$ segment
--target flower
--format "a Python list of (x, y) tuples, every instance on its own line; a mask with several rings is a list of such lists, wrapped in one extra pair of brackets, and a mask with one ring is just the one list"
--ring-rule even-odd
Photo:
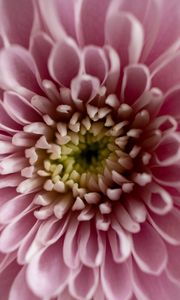
[(179, 105), (180, 93), (180, 18), (178, 0), (154, 0), (145, 1), (111, 0), (18, 0), (1, 0), (0, 5), (0, 89), (1, 98), (0, 107), (0, 293), (2, 300), (36, 300), (40, 299), (55, 300), (146, 300), (169, 299), (178, 300), (180, 289), (180, 203), (179, 199), (180, 165)]

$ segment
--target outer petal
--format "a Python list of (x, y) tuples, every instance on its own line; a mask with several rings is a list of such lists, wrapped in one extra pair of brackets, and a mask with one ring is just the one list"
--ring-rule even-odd
[(149, 218), (151, 223), (154, 227), (165, 240), (169, 243), (175, 245), (179, 245), (180, 243), (180, 233), (179, 229), (180, 223), (180, 210), (174, 207), (170, 212), (163, 216), (157, 215), (151, 212)]
[(28, 90), (31, 91), (31, 97), (33, 93), (40, 93), (40, 88), (37, 82), (36, 77), (36, 68), (33, 60), (29, 52), (22, 48), (18, 46), (13, 46), (2, 50), (0, 54), (0, 83), (3, 88), (13, 90), (22, 93)]
[(10, 43), (19, 44), (27, 48), (29, 44), (29, 40), (32, 29), (34, 18), (34, 14), (35, 14), (32, 0), (21, 0), (17, 1), (9, 0), (1, 0), (0, 5), (0, 25), (3, 32), (8, 39)]
[(119, 55), (123, 66), (129, 63), (136, 63), (139, 59), (142, 50), (143, 44), (143, 30), (141, 25), (137, 19), (133, 15), (126, 13), (119, 13), (117, 12), (112, 14), (107, 18), (105, 30), (106, 34), (106, 42), (116, 49)]
[(53, 1), (45, 0), (38, 0), (41, 14), (43, 18), (45, 24), (50, 32), (54, 38), (58, 40), (60, 38), (62, 38), (62, 35), (65, 35), (65, 32), (69, 35), (75, 38), (76, 34), (75, 33), (75, 26), (74, 22), (75, 16), (75, 1), (73, 0), (60, 0), (62, 1), (56, 0), (51, 0)]
[(158, 233), (154, 230), (152, 226), (146, 222), (141, 225), (141, 231), (138, 233), (133, 235), (133, 254), (136, 261), (140, 268), (145, 272), (155, 274), (160, 274), (165, 267), (167, 262), (167, 254), (166, 250), (165, 245)]
[[(102, 266), (101, 271), (101, 279), (104, 292), (107, 299), (116, 300), (117, 300), (121, 299), (126, 300), (130, 299), (132, 293), (131, 291), (132, 287), (131, 282), (130, 275), (128, 271), (128, 267), (126, 262), (118, 264), (114, 262), (111, 251), (109, 245), (107, 245), (105, 260)], [(110, 271), (113, 270), (112, 272)]]
[(98, 271), (98, 269), (94, 268), (89, 268), (85, 266), (82, 265), (77, 271), (74, 271), (70, 280), (69, 286), (71, 295), (76, 299), (79, 300), (91, 300), (97, 287), (99, 274)]
[(27, 268), (27, 278), (28, 284), (35, 294), (40, 297), (45, 298), (50, 298), (56, 295), (63, 290), (67, 282), (69, 274), (69, 270), (64, 263), (62, 252), (62, 239), (61, 241), (47, 248), (33, 257)]
[(44, 33), (40, 32), (38, 33), (32, 37), (30, 47), (30, 51), (35, 61), (41, 77), (41, 79), (50, 79), (50, 77), (47, 64), (48, 60), (52, 47), (52, 42), (50, 38)]
[(167, 246), (168, 256), (167, 273), (170, 279), (177, 283), (178, 284), (180, 284), (180, 257), (179, 259), (180, 251), (180, 247), (178, 246), (173, 246), (167, 243), (166, 248)]
[(159, 299), (167, 300), (174, 299), (172, 300), (177, 300), (179, 299), (180, 287), (170, 281), (167, 277), (165, 273), (160, 274), (162, 275), (156, 276), (148, 275), (140, 271), (134, 263), (133, 265), (133, 280), (134, 288), (136, 296), (138, 299), (147, 300), (157, 300), (157, 294)]
[(9, 293), (11, 289), (12, 284), (14, 280), (14, 279), (20, 270), (22, 268), (15, 262), (17, 261), (13, 261), (0, 275), (0, 298), (3, 300), (9, 300)]
[[(180, 52), (178, 52), (173, 55), (169, 56), (165, 61), (163, 61), (153, 70), (152, 75), (152, 86), (157, 87), (163, 91), (164, 92), (166, 92), (178, 84), (179, 84), (180, 72), (179, 63), (180, 65)], [(171, 74), (171, 76), (167, 76), (167, 74)]]
[(37, 298), (32, 292), (27, 285), (26, 278), (25, 279), (26, 268), (23, 268), (18, 274), (15, 279), (12, 285), (9, 297), (9, 300), (29, 300), (40, 300), (40, 298)]
[(79, 6), (77, 8), (76, 23), (76, 27), (78, 39), (80, 43), (81, 44), (85, 45), (89, 44), (101, 46), (104, 44), (104, 25), (107, 12), (110, 2), (110, 0), (106, 0), (100, 1), (94, 0), (88, 1), (90, 0), (81, 0)]

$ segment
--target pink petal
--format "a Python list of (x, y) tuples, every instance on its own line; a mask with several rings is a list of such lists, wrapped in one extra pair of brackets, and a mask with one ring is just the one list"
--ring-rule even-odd
[(56, 295), (63, 290), (67, 282), (69, 275), (69, 270), (64, 263), (62, 252), (62, 240), (59, 242), (45, 249), (33, 257), (27, 268), (27, 277), (28, 285), (37, 296), (44, 298), (50, 298)]
[(89, 268), (85, 266), (82, 265), (77, 271), (74, 271), (70, 280), (69, 286), (71, 295), (76, 299), (83, 300), (91, 300), (97, 287), (99, 274), (97, 269), (95, 268)]
[(90, 222), (86, 222), (80, 226), (79, 237), (79, 252), (80, 258), (83, 264), (92, 268), (97, 266), (101, 264), (103, 257), (104, 252), (103, 249), (103, 243), (102, 239), (100, 235), (97, 231), (93, 224), (89, 223)]
[(150, 78), (150, 74), (148, 69), (145, 65), (141, 65), (139, 64), (137, 65), (131, 65), (125, 68), (124, 70), (124, 74), (122, 84), (122, 97), (125, 102), (130, 105), (134, 104), (135, 100), (136, 100), (146, 91), (150, 88), (150, 83), (151, 85)]
[(109, 16), (106, 21), (106, 26), (105, 30), (106, 36), (106, 42), (116, 49), (120, 57), (121, 62), (123, 66), (129, 63), (135, 63), (138, 61), (141, 54), (143, 43), (143, 30), (141, 25), (137, 19), (133, 15), (126, 13), (121, 13), (115, 12)]
[(13, 89), (13, 90), (23, 94), (27, 90), (32, 92), (40, 93), (40, 88), (37, 82), (36, 77), (36, 68), (33, 60), (29, 52), (23, 48), (18, 46), (13, 46), (2, 50), (0, 54), (0, 81), (2, 86), (6, 89)]
[(41, 79), (50, 79), (50, 75), (49, 74), (47, 64), (48, 58), (50, 54), (52, 47), (52, 42), (50, 38), (44, 33), (40, 33), (42, 32), (38, 33), (32, 37), (30, 47), (30, 51), (35, 61), (41, 77)]
[(0, 275), (0, 295), (2, 300), (9, 300), (9, 293), (11, 289), (12, 284), (16, 276), (20, 270), (22, 268), (16, 263), (15, 259)]
[(91, 44), (101, 46), (104, 44), (104, 26), (106, 15), (110, 1), (111, 0), (105, 0), (101, 1), (91, 0), (92, 1), (87, 0), (83, 0), (80, 2), (80, 6), (78, 10), (77, 21), (77, 34), (80, 44), (87, 45), (87, 44)]
[[(56, 45), (51, 53), (49, 60), (49, 71), (54, 80), (55, 80), (60, 84), (69, 87), (70, 84), (72, 79), (78, 74), (80, 67), (80, 63), (79, 52), (77, 46), (74, 41), (69, 38), (64, 39), (66, 40), (62, 40)], [(63, 71), (66, 70), (66, 72)]]
[(64, 261), (67, 266), (72, 269), (75, 268), (77, 268), (80, 262), (79, 260), (78, 245), (78, 230), (79, 222), (75, 219), (71, 219), (68, 227), (66, 231), (65, 236), (63, 247), (63, 253)]
[(1, 100), (0, 102), (0, 129), (7, 131), (9, 133), (13, 132), (13, 133), (18, 131), (18, 129), (22, 129), (20, 128), (22, 127), (13, 120), (11, 118), (5, 109), (3, 104)]
[(167, 262), (167, 254), (166, 250), (165, 245), (158, 233), (154, 230), (152, 226), (146, 222), (142, 224), (141, 225), (141, 229), (139, 233), (133, 235), (133, 255), (136, 261), (136, 262), (143, 272), (147, 273), (156, 274), (160, 274), (165, 267)]
[(159, 215), (157, 215), (151, 212), (149, 216), (150, 221), (153, 226), (164, 239), (169, 243), (175, 245), (179, 245), (180, 243), (180, 233), (179, 229), (180, 223), (180, 210), (174, 207), (170, 212), (163, 216)]
[(142, 198), (151, 211), (155, 213), (160, 215), (164, 215), (168, 213), (173, 207), (173, 199), (169, 193), (164, 189), (160, 186), (155, 184), (156, 183), (151, 183), (153, 184), (150, 184), (147, 190), (147, 194), (145, 191)]
[(43, 247), (41, 243), (37, 238), (37, 233), (39, 229), (40, 225), (40, 222), (37, 221), (32, 227), (27, 234), (20, 245), (17, 254), (17, 259), (18, 263), (22, 265), (30, 261), (30, 260), (33, 256), (35, 254)]
[(19, 217), (20, 214), (23, 214), (26, 209), (28, 209), (29, 205), (32, 203), (32, 199), (33, 199), (32, 195), (18, 195), (15, 197), (13, 197), (2, 206), (0, 212), (0, 223), (7, 224), (12, 222), (14, 218)]
[(27, 285), (26, 278), (26, 268), (24, 267), (18, 274), (15, 279), (13, 283), (10, 291), (9, 300), (29, 300), (40, 300), (40, 298), (37, 298), (32, 292)]
[[(152, 167), (151, 170), (153, 175), (156, 181), (162, 184), (162, 185), (174, 187), (179, 186), (180, 172), (180, 165), (178, 164), (173, 164), (169, 166), (162, 166)], [(165, 173), (165, 177), (164, 175)]]
[(108, 94), (115, 92), (119, 80), (121, 67), (120, 64), (120, 59), (118, 54), (112, 47), (108, 46), (105, 47), (105, 53), (106, 51), (109, 62), (109, 71), (107, 75), (106, 83), (105, 83), (107, 90), (110, 93)]
[[(180, 70), (179, 71), (180, 57), (180, 53), (178, 52), (168, 58), (153, 70), (152, 75), (152, 86), (158, 87), (160, 89), (164, 92), (166, 92), (170, 89), (178, 84), (179, 84)], [(171, 74), (171, 76), (167, 76), (167, 74)]]
[(133, 15), (140, 21), (143, 26), (144, 32), (145, 32), (144, 39), (144, 46), (142, 54), (142, 60), (144, 61), (152, 47), (155, 40), (157, 36), (159, 27), (161, 12), (161, 1), (157, 0), (143, 1), (145, 0), (137, 0), (129, 1), (123, 0), (125, 1), (119, 1), (120, 3), (120, 10), (129, 12)]
[(2, 252), (7, 253), (11, 252), (17, 249), (21, 243), (24, 238), (35, 223), (37, 221), (31, 212), (24, 215), (19, 219), (16, 219), (5, 228), (2, 233), (0, 237), (0, 248)]
[(116, 300), (122, 299), (124, 300), (128, 300), (130, 297), (132, 292), (131, 291), (132, 288), (130, 276), (128, 269), (127, 262), (125, 262), (118, 264), (114, 262), (111, 251), (109, 247), (109, 245), (107, 245), (106, 254), (104, 262), (101, 269), (101, 276), (102, 284), (105, 295), (107, 299)]
[[(160, 21), (160, 28), (159, 28), (157, 37), (152, 50), (149, 56), (148, 63), (153, 61), (157, 58), (175, 42), (179, 39), (180, 31), (180, 22), (179, 5), (179, 1), (177, 0), (172, 0), (170, 1), (166, 0), (164, 1), (156, 1), (160, 6), (160, 14), (161, 12)], [(167, 22), (167, 21), (170, 15), (171, 17), (171, 22)], [(154, 21), (154, 18), (152, 23), (152, 21), (151, 20), (151, 25)]]
[(106, 59), (104, 51), (101, 48), (93, 46), (88, 46), (84, 48), (84, 62), (85, 72), (88, 74), (98, 78), (102, 83), (104, 82), (107, 76), (107, 72), (108, 66), (107, 59)]
[(180, 118), (180, 86), (179, 86), (172, 89), (169, 91), (170, 92), (166, 94), (164, 99), (163, 104), (161, 107), (159, 114), (162, 115), (170, 115), (174, 117), (179, 120)]
[(93, 99), (97, 94), (99, 90), (100, 84), (99, 80), (96, 78), (85, 74), (75, 77), (71, 82), (71, 87), (72, 99), (76, 102), (77, 99), (80, 100), (88, 102), (89, 101)]
[(54, 38), (58, 40), (66, 33), (74, 38), (75, 38), (76, 34), (75, 33), (75, 26), (74, 22), (75, 16), (75, 5), (74, 0), (60, 0), (62, 1), (54, 0), (51, 1), (47, 0), (40, 0), (38, 4), (39, 4), (40, 8), (40, 11), (44, 21), (48, 29)]
[(179, 260), (180, 247), (178, 246), (173, 246), (169, 244), (167, 244), (166, 247), (167, 247), (168, 257), (167, 271), (168, 277), (176, 283), (179, 284), (180, 282), (180, 258)]
[(174, 164), (177, 162), (178, 163), (180, 155), (180, 139), (178, 134), (173, 134), (172, 132), (171, 136), (164, 136), (161, 140), (158, 146), (155, 150), (155, 157), (158, 164), (159, 165), (164, 166), (162, 165), (166, 166)]
[(1, 28), (3, 32), (4, 32), (10, 43), (17, 44), (19, 44), (25, 47), (28, 47), (29, 43), (29, 39), (32, 29), (34, 18), (34, 12), (33, 1), (31, 0), (21, 0), (17, 2), (12, 0), (3, 0), (2, 2), (1, 0), (0, 11)]
[(111, 228), (108, 230), (108, 238), (112, 254), (113, 258), (113, 260), (117, 263), (121, 263), (125, 261), (128, 257), (130, 255), (131, 249), (131, 240), (129, 236), (121, 227), (116, 221), (113, 221), (111, 226), (112, 226), (112, 230)]
[(31, 122), (35, 122), (40, 120), (40, 117), (38, 113), (26, 99), (13, 92), (5, 92), (4, 95), (4, 106), (6, 110), (12, 118), (13, 119), (18, 123), (25, 125), (31, 123)]
[(157, 300), (157, 296), (158, 294), (158, 299), (168, 300), (172, 299), (173, 300), (177, 300), (179, 299), (180, 287), (179, 287), (170, 281), (167, 277), (165, 273), (162, 273), (162, 274), (158, 276), (148, 275), (140, 270), (134, 263), (133, 266), (133, 280), (135, 292), (137, 299), (142, 299)]

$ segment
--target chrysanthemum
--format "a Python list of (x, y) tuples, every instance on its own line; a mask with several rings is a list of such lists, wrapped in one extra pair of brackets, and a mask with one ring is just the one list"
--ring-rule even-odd
[(155, 300), (178, 300), (180, 291), (180, 121), (180, 9), (178, 0), (17, 0), (0, 0), (0, 9), (0, 147), (0, 300), (8, 300)]

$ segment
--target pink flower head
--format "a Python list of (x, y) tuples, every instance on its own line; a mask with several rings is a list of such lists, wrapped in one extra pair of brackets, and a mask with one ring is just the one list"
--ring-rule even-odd
[(0, 195), (0, 300), (9, 300), (178, 300), (180, 293), (180, 98), (180, 8), (178, 0), (17, 0), (0, 0), (0, 7)]

